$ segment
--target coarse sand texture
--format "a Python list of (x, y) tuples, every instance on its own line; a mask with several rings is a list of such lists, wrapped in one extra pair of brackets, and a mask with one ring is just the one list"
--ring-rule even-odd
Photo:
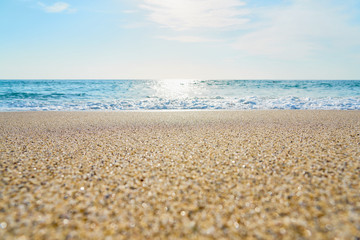
[(0, 113), (0, 239), (230, 239), (360, 239), (360, 111), (196, 111), (170, 112), (38, 112)]

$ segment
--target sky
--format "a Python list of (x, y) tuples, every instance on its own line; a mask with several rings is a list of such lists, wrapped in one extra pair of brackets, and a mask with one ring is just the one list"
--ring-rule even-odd
[(356, 79), (360, 80), (360, 0), (354, 0), (62, 0), (0, 0), (0, 79)]

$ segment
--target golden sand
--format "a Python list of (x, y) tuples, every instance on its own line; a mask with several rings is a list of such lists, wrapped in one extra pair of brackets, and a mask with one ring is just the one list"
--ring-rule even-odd
[(360, 239), (360, 111), (220, 111), (216, 112), (120, 112), (116, 113), (96, 112), (69, 113), (65, 112), (9, 113), (0, 113), (0, 239), (268, 239)]

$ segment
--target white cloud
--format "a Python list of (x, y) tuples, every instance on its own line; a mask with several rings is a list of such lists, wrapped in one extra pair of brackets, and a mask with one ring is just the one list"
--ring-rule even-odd
[(47, 5), (41, 2), (37, 3), (42, 7), (45, 12), (52, 13), (68, 12), (73, 12), (77, 10), (70, 8), (70, 5), (68, 3), (62, 2), (57, 2), (52, 5)]
[(245, 3), (243, 1), (235, 0), (143, 0), (143, 3), (140, 7), (147, 10), (149, 19), (154, 22), (164, 27), (174, 30), (188, 30), (200, 28), (219, 29), (237, 29), (248, 21), (247, 16), (249, 13), (248, 9), (244, 8)]
[(194, 43), (199, 42), (218, 42), (221, 40), (212, 39), (198, 36), (182, 35), (180, 36), (158, 36), (157, 38), (163, 39), (166, 40), (174, 41), (185, 42), (190, 42)]
[[(345, 57), (350, 56), (352, 47), (360, 45), (360, 28), (359, 23), (350, 24), (349, 19), (356, 15), (351, 8), (354, 0), (345, 0), (341, 1), (333, 0), (288, 0), (276, 5), (250, 7), (245, 3), (250, 0), (141, 0), (141, 8), (146, 10), (148, 19), (162, 27), (167, 28), (166, 32), (158, 38), (174, 41), (187, 42), (202, 42), (217, 41), (232, 42), (230, 46), (243, 54), (267, 57), (277, 59), (296, 59), (321, 58), (325, 56), (334, 56), (341, 55)], [(211, 39), (206, 36), (215, 36), (216, 41)], [(180, 31), (184, 33), (180, 35), (175, 34)], [(232, 30), (228, 35), (227, 30)]]
[[(348, 14), (343, 13), (346, 9), (346, 5), (335, 5), (330, 3), (333, 1), (326, 1), (320, 0), (316, 1), (304, 0), (294, 0), (290, 5), (277, 8), (265, 9), (257, 13), (262, 16), (261, 25), (244, 35), (239, 37), (233, 46), (238, 49), (252, 55), (263, 55), (274, 58), (291, 59), (304, 58), (311, 57), (325, 53), (331, 53), (336, 51), (340, 53), (353, 46), (360, 44), (360, 30), (359, 26), (351, 26), (348, 21)], [(345, 4), (346, 0), (341, 3)]]

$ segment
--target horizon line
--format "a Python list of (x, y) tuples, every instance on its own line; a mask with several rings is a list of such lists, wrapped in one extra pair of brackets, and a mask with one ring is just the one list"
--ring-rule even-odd
[(360, 79), (287, 79), (265, 78), (247, 79), (241, 78), (237, 79), (237, 78), (212, 79), (191, 78), (0, 78), (0, 81), (13, 80), (45, 80), (43, 81), (50, 80), (58, 80), (62, 81), (75, 80), (94, 80), (115, 81), (113, 80), (120, 81), (162, 81), (166, 80), (173, 81), (181, 81), (179, 80), (186, 81), (360, 81)]

